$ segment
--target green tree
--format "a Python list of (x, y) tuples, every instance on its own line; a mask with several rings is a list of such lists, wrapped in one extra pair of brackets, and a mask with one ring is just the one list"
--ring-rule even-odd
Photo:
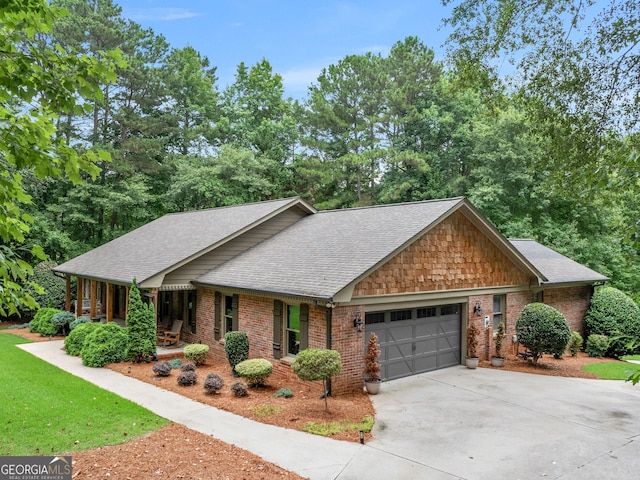
[(327, 384), (332, 376), (338, 374), (342, 369), (340, 353), (334, 350), (322, 349), (307, 349), (298, 353), (294, 361), (291, 366), (292, 370), (298, 377), (301, 381), (314, 381), (321, 380), (323, 385), (324, 398), (325, 402), (325, 411), (328, 411), (328, 407), (327, 398), (329, 394)]
[[(506, 2), (495, 0), (463, 0), (454, 7), (451, 16), (445, 21), (455, 29), (449, 40), (450, 52), (459, 73), (475, 82), (485, 81), (485, 86), (495, 88), (498, 79), (511, 71), (503, 65), (511, 64), (516, 68), (506, 79), (523, 100), (522, 105), (532, 120), (532, 125), (551, 142), (553, 149), (549, 151), (544, 163), (552, 174), (553, 185), (565, 192), (569, 188), (575, 195), (613, 186), (610, 177), (615, 171), (618, 182), (628, 188), (637, 189), (639, 139), (637, 133), (640, 122), (636, 101), (640, 93), (640, 44), (637, 40), (637, 32), (640, 21), (640, 5), (634, 0), (600, 2), (567, 0)], [(629, 137), (629, 145), (610, 157), (606, 152), (611, 140), (621, 135)]]
[(139, 363), (148, 359), (156, 352), (156, 320), (153, 305), (147, 305), (142, 302), (140, 292), (134, 279), (130, 289), (128, 311), (126, 321), (127, 327), (126, 331), (127, 335), (127, 349), (126, 358), (134, 362)]
[[(104, 53), (101, 60), (83, 55), (71, 55), (52, 45), (43, 46), (38, 37), (49, 31), (56, 15), (61, 15), (60, 10), (50, 7), (46, 1), (18, 0), (5, 5), (0, 11), (0, 124), (4, 126), (0, 131), (0, 251), (0, 316), (16, 313), (20, 307), (34, 308), (36, 304), (32, 296), (22, 288), (32, 271), (31, 266), (20, 257), (24, 254), (20, 250), (33, 219), (24, 209), (33, 199), (25, 192), (22, 172), (29, 171), (38, 179), (66, 176), (73, 182), (81, 182), (83, 172), (94, 176), (98, 174), (97, 160), (109, 160), (108, 153), (73, 149), (58, 136), (56, 126), (61, 116), (84, 111), (84, 103), (103, 97), (98, 81), (115, 81), (113, 62), (119, 59), (117, 52)], [(44, 260), (45, 256), (41, 248), (34, 246), (29, 254)]]

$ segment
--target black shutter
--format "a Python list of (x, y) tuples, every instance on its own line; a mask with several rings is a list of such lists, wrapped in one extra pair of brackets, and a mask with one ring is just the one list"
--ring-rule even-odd
[(214, 340), (220, 340), (221, 326), (221, 316), (222, 314), (221, 309), (221, 305), (222, 297), (221, 292), (216, 291), (214, 297)]
[(304, 350), (308, 348), (309, 322), (308, 323), (309, 310), (309, 306), (306, 304), (301, 304), (300, 307), (300, 344), (299, 349), (300, 351)]
[(238, 312), (239, 296), (235, 293), (232, 298), (232, 329), (233, 331), (237, 331), (239, 330), (238, 321)]
[(283, 302), (279, 300), (274, 300), (273, 330), (273, 357), (276, 359), (280, 359), (282, 355), (281, 345), (282, 325), (282, 314)]

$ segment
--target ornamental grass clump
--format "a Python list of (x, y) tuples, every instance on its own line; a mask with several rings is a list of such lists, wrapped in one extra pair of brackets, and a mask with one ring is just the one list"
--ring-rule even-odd
[(237, 364), (235, 368), (238, 375), (246, 381), (250, 387), (260, 387), (265, 385), (267, 379), (271, 374), (273, 370), (273, 366), (269, 360), (263, 359), (249, 359), (251, 360), (246, 360)]
[(202, 365), (206, 362), (209, 351), (209, 346), (205, 344), (192, 344), (184, 347), (183, 352), (185, 359), (193, 362), (197, 365)]
[(169, 363), (167, 362), (159, 362), (152, 367), (153, 372), (159, 377), (169, 377), (172, 369)]
[(283, 387), (276, 391), (273, 395), (273, 397), (278, 398), (292, 398), (294, 395), (290, 388)]
[(219, 375), (215, 373), (209, 373), (206, 378), (204, 382), (204, 389), (207, 394), (214, 394), (218, 392), (223, 388), (224, 382), (223, 378)]

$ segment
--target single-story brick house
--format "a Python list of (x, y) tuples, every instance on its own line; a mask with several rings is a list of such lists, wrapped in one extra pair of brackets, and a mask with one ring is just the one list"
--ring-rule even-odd
[[(59, 266), (54, 270), (66, 274), (68, 288), (74, 275), (78, 280), (77, 297), (89, 306), (90, 317), (125, 318), (128, 288), (134, 278), (149, 300), (155, 302), (159, 324), (183, 319), (182, 340), (209, 344), (213, 352), (224, 356), (223, 337), (227, 331), (240, 330), (249, 333), (250, 356), (271, 359), (278, 375), (293, 376), (289, 365), (299, 350), (307, 348), (330, 348), (340, 351), (344, 369), (332, 384), (333, 394), (361, 388), (365, 349), (369, 332), (375, 331), (380, 339), (383, 378), (392, 379), (464, 362), (467, 326), (471, 321), (481, 326), (482, 357), (492, 354), (492, 330), (504, 318), (507, 328), (506, 349), (515, 349), (515, 322), (525, 304), (540, 300), (562, 311), (574, 331), (583, 331), (583, 319), (595, 285), (609, 279), (532, 240), (508, 240), (466, 198), (460, 198), (318, 212), (299, 197), (167, 215)], [(67, 307), (70, 311), (72, 303), (67, 287)]]

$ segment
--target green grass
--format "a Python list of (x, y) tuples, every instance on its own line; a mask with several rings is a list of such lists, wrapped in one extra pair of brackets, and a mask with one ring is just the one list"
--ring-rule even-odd
[(252, 412), (259, 417), (266, 417), (283, 412), (283, 407), (275, 406), (266, 404), (258, 406), (252, 408)]
[(374, 423), (374, 419), (368, 416), (363, 418), (362, 422), (357, 424), (348, 422), (330, 422), (317, 424), (312, 422), (307, 423), (301, 430), (305, 432), (325, 436), (330, 436), (338, 433), (356, 430), (357, 431), (362, 430), (366, 433), (370, 432)]
[(14, 345), (29, 342), (19, 336), (2, 333), (0, 338), (0, 455), (51, 455), (123, 443), (161, 428), (169, 422), (138, 405), (89, 383), (37, 358)]
[(602, 379), (609, 380), (626, 380), (629, 375), (632, 371), (640, 370), (640, 365), (622, 362), (605, 362), (603, 363), (594, 363), (584, 366), (583, 370), (594, 374)]
[(621, 360), (625, 360), (625, 361), (629, 360), (633, 360), (640, 361), (640, 355), (626, 355), (621, 357)]

